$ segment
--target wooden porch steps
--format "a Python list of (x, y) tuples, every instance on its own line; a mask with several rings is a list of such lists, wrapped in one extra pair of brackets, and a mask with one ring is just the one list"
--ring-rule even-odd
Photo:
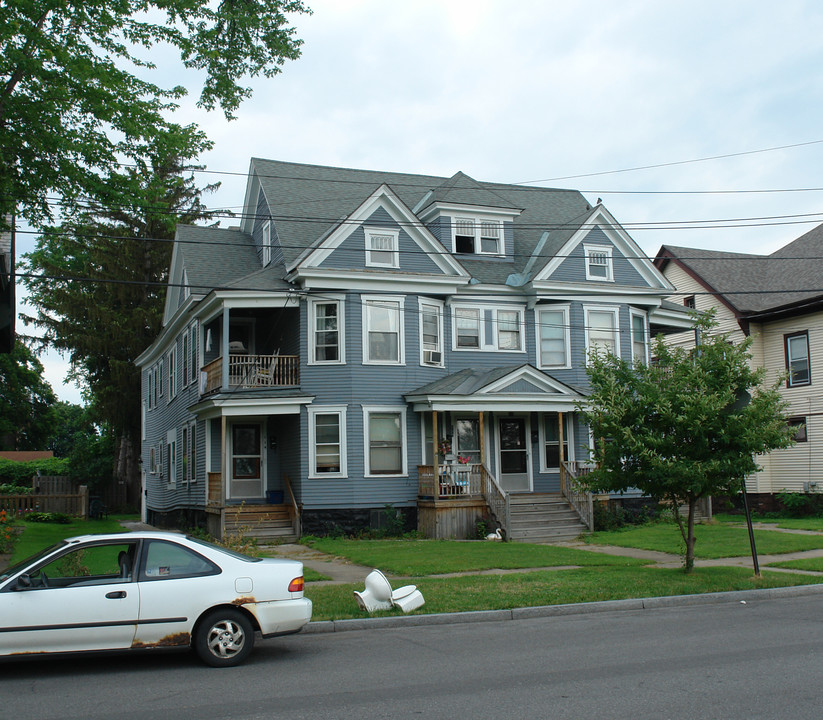
[(225, 535), (240, 534), (255, 538), (261, 543), (272, 542), (293, 542), (298, 539), (287, 505), (244, 505), (235, 507), (225, 507)]
[(561, 542), (575, 539), (582, 533), (587, 531), (587, 527), (583, 524), (576, 512), (560, 494), (547, 494), (514, 494), (510, 496), (511, 526), (509, 532), (508, 540), (516, 542), (544, 543)]

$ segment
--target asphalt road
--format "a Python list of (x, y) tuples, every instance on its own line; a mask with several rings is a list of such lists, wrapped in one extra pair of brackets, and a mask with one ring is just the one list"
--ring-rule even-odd
[(84, 720), (148, 718), (249, 720), (260, 718), (492, 718), (690, 718), (783, 718), (819, 720), (823, 712), (823, 596), (813, 596), (636, 611), (623, 611), (513, 621), (398, 628), (294, 636), (259, 642), (249, 662), (240, 668), (219, 671), (201, 666), (191, 654), (149, 654), (49, 660), (4, 661), (0, 666), (0, 703), (4, 717), (42, 720), (80, 718)]

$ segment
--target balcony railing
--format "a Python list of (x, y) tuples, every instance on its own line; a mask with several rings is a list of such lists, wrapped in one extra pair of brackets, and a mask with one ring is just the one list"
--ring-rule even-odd
[[(233, 389), (285, 387), (299, 386), (299, 355), (262, 355), (232, 354), (228, 356), (229, 372), (229, 387)], [(203, 380), (201, 384), (201, 394), (208, 394), (221, 389), (222, 383), (223, 357), (219, 357), (202, 368)]]

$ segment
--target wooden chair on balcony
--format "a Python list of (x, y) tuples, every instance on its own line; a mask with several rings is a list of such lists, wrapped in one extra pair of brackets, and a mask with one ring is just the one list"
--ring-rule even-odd
[(258, 365), (255, 372), (254, 380), (254, 384), (261, 386), (272, 387), (276, 385), (276, 373), (279, 361), (279, 355), (280, 353), (279, 348), (275, 352), (272, 359), (263, 365)]

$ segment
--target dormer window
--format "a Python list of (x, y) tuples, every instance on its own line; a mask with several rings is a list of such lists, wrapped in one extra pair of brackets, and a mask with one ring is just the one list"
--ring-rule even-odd
[(584, 245), (584, 249), (586, 268), (586, 279), (598, 281), (613, 281), (612, 248), (608, 246), (604, 246)]
[(470, 254), (497, 255), (503, 254), (502, 241), (502, 225), (500, 221), (495, 219), (455, 217), (453, 222), (454, 234), (453, 250), (457, 253)]
[(365, 228), (366, 267), (399, 268), (399, 231), (386, 229), (375, 229)]

